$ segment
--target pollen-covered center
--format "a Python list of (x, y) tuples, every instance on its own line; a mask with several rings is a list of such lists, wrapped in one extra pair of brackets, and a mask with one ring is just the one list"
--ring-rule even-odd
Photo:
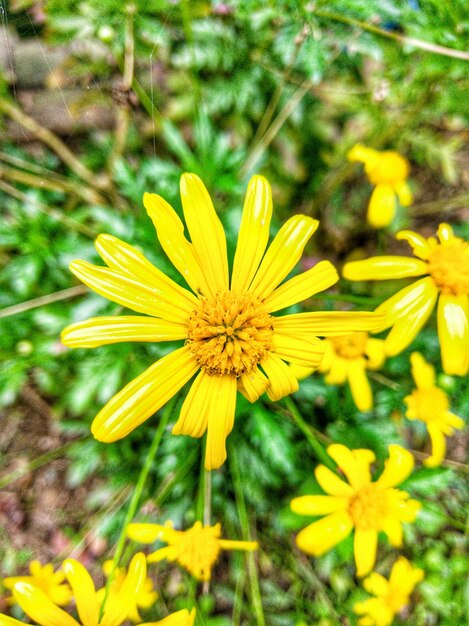
[(200, 305), (189, 318), (187, 344), (201, 368), (211, 375), (232, 374), (236, 376), (249, 372), (258, 364), (272, 347), (273, 333), (272, 319), (260, 300), (249, 293), (236, 294), (229, 291), (219, 295), (216, 299), (200, 298)]
[(416, 418), (427, 423), (438, 420), (441, 415), (445, 415), (449, 408), (449, 401), (445, 392), (437, 387), (433, 387), (429, 389), (416, 389), (408, 396), (405, 399), (408, 409)]
[(372, 184), (393, 184), (405, 180), (409, 172), (409, 167), (407, 161), (402, 156), (395, 152), (391, 151), (387, 151), (379, 154), (377, 158), (372, 160), (366, 167), (366, 171), (368, 175), (369, 179)]
[(356, 332), (352, 334), (334, 337), (329, 338), (337, 355), (345, 359), (355, 359), (364, 356), (364, 353), (368, 337), (367, 332)]
[(378, 530), (384, 517), (387, 513), (389, 508), (388, 499), (388, 490), (381, 488), (376, 484), (370, 484), (357, 491), (350, 499), (348, 509), (350, 515), (356, 528), (366, 530), (374, 529)]
[(196, 522), (192, 528), (186, 531), (181, 532), (176, 545), (178, 562), (200, 580), (209, 580), (212, 567), (218, 557), (220, 550), (220, 544), (219, 539), (221, 531), (220, 525), (210, 526), (202, 526), (201, 522)]
[(457, 237), (453, 237), (449, 242), (436, 245), (431, 251), (427, 260), (429, 273), (432, 277), (435, 283), (442, 293), (456, 295), (469, 295), (469, 243)]

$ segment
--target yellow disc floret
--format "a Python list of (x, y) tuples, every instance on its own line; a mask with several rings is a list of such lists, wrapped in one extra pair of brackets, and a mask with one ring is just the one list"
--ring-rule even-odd
[(367, 485), (353, 495), (350, 499), (348, 506), (348, 511), (355, 527), (365, 530), (378, 528), (381, 522), (388, 510), (388, 505), (387, 490), (382, 489), (377, 485), (372, 483)]
[(371, 183), (375, 185), (382, 184), (392, 184), (406, 179), (409, 173), (409, 166), (407, 160), (398, 153), (394, 151), (384, 151), (377, 154), (377, 158), (368, 160), (365, 164), (365, 170)]
[(458, 237), (453, 237), (447, 242), (443, 242), (434, 246), (428, 256), (428, 270), (436, 285), (442, 293), (456, 295), (469, 295), (469, 243)]
[(449, 408), (449, 402), (448, 397), (444, 391), (434, 385), (433, 387), (413, 390), (411, 394), (405, 398), (408, 409), (410, 415), (427, 423), (438, 422), (441, 415), (445, 415)]
[(231, 374), (237, 376), (252, 371), (272, 347), (273, 331), (272, 319), (260, 299), (248, 293), (238, 294), (227, 291), (214, 299), (201, 296), (199, 308), (194, 311), (188, 322), (188, 338), (187, 343), (199, 366), (211, 375)]
[(334, 337), (330, 337), (329, 340), (332, 343), (335, 353), (339, 356), (345, 359), (355, 359), (364, 356), (368, 335), (366, 332), (357, 332), (352, 334)]

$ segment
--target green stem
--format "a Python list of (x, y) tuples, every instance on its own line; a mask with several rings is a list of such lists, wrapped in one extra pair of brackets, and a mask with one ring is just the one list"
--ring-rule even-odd
[[(234, 446), (230, 446), (229, 454), (230, 468), (232, 476), (236, 502), (241, 528), (243, 541), (252, 541), (249, 525), (249, 518), (247, 512), (244, 496), (243, 487), (236, 451)], [(265, 620), (257, 568), (253, 552), (249, 551), (246, 555), (250, 585), (250, 593), (253, 610), (256, 620), (257, 626), (265, 626)]]
[(129, 504), (122, 528), (116, 545), (111, 572), (107, 580), (106, 585), (104, 598), (100, 608), (100, 614), (99, 619), (101, 620), (104, 610), (105, 605), (116, 570), (118, 568), (125, 544), (127, 527), (135, 515), (139, 504), (148, 475), (157, 452), (165, 429), (170, 417), (177, 398), (175, 395), (167, 404), (147, 454), (144, 464), (142, 468)]
[(336, 471), (336, 467), (324, 448), (313, 433), (310, 427), (303, 418), (290, 396), (284, 397), (284, 404), (297, 425), (304, 434), (314, 453), (318, 460), (322, 462), (327, 467), (333, 471)]

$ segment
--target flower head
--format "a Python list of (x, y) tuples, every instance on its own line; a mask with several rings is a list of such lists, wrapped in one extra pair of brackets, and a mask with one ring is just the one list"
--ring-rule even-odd
[(393, 220), (396, 210), (396, 198), (402, 206), (409, 206), (413, 200), (412, 194), (406, 180), (409, 173), (409, 163), (405, 158), (395, 151), (386, 151), (380, 152), (357, 143), (349, 152), (347, 156), (350, 161), (364, 163), (366, 173), (370, 181), (375, 187), (371, 196), (368, 208), (367, 219), (368, 223), (375, 228), (382, 228), (388, 226)]
[[(63, 569), (75, 600), (79, 621), (56, 605), (42, 590), (27, 582), (16, 582), (13, 587), (13, 593), (15, 600), (29, 617), (40, 626), (120, 626), (127, 618), (129, 606), (141, 589), (146, 577), (146, 560), (144, 554), (140, 553), (134, 556), (129, 566), (127, 575), (120, 589), (120, 594), (109, 594), (100, 620), (100, 614), (101, 602), (90, 575), (81, 563), (73, 559), (67, 559), (63, 564)], [(4, 615), (0, 615), (0, 626), (17, 626), (23, 623)]]
[[(29, 565), (30, 576), (20, 576), (10, 577), (3, 579), (3, 584), (6, 589), (12, 590), (15, 584), (20, 583), (27, 583), (39, 589), (55, 604), (59, 606), (65, 606), (70, 602), (72, 595), (69, 585), (65, 583), (65, 575), (63, 571), (59, 570), (55, 572), (52, 564), (47, 564), (43, 566), (38, 560), (32, 560)], [(14, 597), (11, 597), (12, 601), (14, 601)]]
[(414, 352), (411, 357), (412, 374), (417, 388), (409, 395), (404, 398), (407, 408), (406, 416), (411, 420), (419, 420), (425, 422), (432, 444), (432, 454), (423, 463), (429, 467), (435, 467), (441, 464), (446, 452), (446, 445), (445, 436), (452, 436), (455, 429), (463, 429), (464, 421), (449, 411), (449, 400), (447, 394), (441, 389), (435, 385), (435, 369), (426, 361), (421, 354)]
[(385, 341), (387, 355), (396, 355), (410, 344), (428, 319), (437, 302), (437, 319), (443, 369), (448, 374), (464, 376), (469, 370), (469, 243), (454, 235), (451, 227), (447, 224), (440, 224), (436, 237), (425, 238), (412, 231), (402, 231), (397, 234), (397, 238), (406, 240), (413, 249), (416, 259), (400, 256), (380, 256), (361, 261), (349, 262), (344, 267), (343, 274), (345, 278), (352, 280), (372, 280), (395, 279), (407, 277), (423, 277), (414, 283), (402, 289), (379, 306), (376, 311), (387, 315), (386, 327), (393, 327)]
[(291, 509), (300, 515), (327, 516), (300, 531), (296, 538), (296, 542), (299, 548), (310, 555), (319, 556), (341, 542), (354, 530), (354, 553), (358, 576), (363, 576), (373, 569), (376, 558), (378, 533), (384, 530), (393, 546), (402, 545), (402, 522), (413, 522), (421, 505), (418, 502), (410, 499), (408, 493), (394, 488), (408, 477), (414, 466), (413, 457), (408, 451), (397, 445), (389, 445), (389, 458), (380, 477), (373, 483), (370, 472), (370, 465), (376, 460), (373, 451), (362, 449), (351, 450), (340, 444), (332, 444), (326, 450), (347, 478), (348, 484), (323, 465), (319, 465), (315, 471), (316, 478), (321, 487), (328, 495), (307, 495), (292, 499)]
[(354, 403), (361, 412), (371, 410), (373, 403), (371, 388), (366, 373), (367, 369), (373, 370), (381, 367), (385, 361), (384, 341), (379, 339), (369, 337), (367, 332), (356, 332), (351, 334), (335, 337), (330, 337), (324, 340), (325, 352), (319, 371), (326, 374), (325, 382), (332, 385), (337, 384), (342, 385), (347, 381), (350, 387)]
[(298, 390), (298, 382), (286, 362), (317, 368), (323, 356), (323, 347), (318, 337), (379, 328), (382, 321), (375, 313), (347, 312), (316, 312), (278, 316), (273, 314), (335, 284), (339, 277), (330, 262), (324, 261), (281, 284), (296, 265), (307, 242), (319, 224), (308, 216), (294, 215), (288, 220), (268, 248), (272, 203), (270, 186), (262, 176), (254, 176), (249, 183), (230, 280), (225, 233), (202, 181), (195, 174), (184, 174), (181, 179), (181, 193), (184, 216), (191, 241), (186, 240), (183, 224), (175, 211), (157, 194), (144, 194), (144, 205), (155, 226), (162, 247), (190, 289), (183, 288), (166, 276), (134, 248), (110, 235), (99, 235), (95, 246), (108, 267), (95, 266), (85, 261), (73, 261), (70, 266), (73, 273), (96, 292), (145, 316), (100, 317), (73, 324), (62, 332), (63, 344), (73, 347), (92, 347), (124, 341), (184, 341), (184, 345), (158, 360), (110, 400), (94, 419), (91, 431), (99, 441), (112, 442), (124, 437), (151, 416), (195, 376), (172, 433), (201, 437), (207, 430), (206, 469), (218, 468), (226, 458), (225, 440), (233, 428), (237, 390), (254, 403), (265, 391), (271, 399), (277, 400)]
[(145, 543), (152, 543), (158, 539), (168, 544), (167, 546), (157, 550), (148, 556), (148, 563), (158, 562), (162, 560), (176, 561), (196, 578), (202, 581), (210, 580), (211, 570), (217, 559), (221, 550), (235, 550), (252, 551), (257, 550), (258, 546), (257, 542), (249, 541), (237, 541), (220, 538), (221, 532), (220, 523), (213, 526), (203, 526), (198, 520), (191, 528), (185, 531), (175, 530), (170, 522), (162, 525), (147, 523), (140, 523), (128, 524), (127, 535), (133, 540)]
[(355, 613), (362, 616), (358, 622), (359, 626), (390, 626), (395, 616), (409, 604), (410, 597), (415, 587), (424, 577), (423, 569), (415, 568), (405, 557), (400, 557), (393, 565), (389, 580), (378, 573), (374, 572), (364, 580), (363, 585), (366, 590), (375, 597), (355, 604), (353, 608)]

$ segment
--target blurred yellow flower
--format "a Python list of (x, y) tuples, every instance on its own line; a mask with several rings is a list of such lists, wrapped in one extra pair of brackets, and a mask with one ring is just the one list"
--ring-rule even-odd
[(203, 526), (198, 520), (191, 528), (185, 531), (175, 530), (170, 521), (163, 525), (147, 523), (138, 523), (128, 524), (127, 534), (130, 539), (144, 543), (152, 543), (157, 540), (163, 541), (169, 545), (155, 551), (147, 557), (149, 563), (158, 562), (162, 560), (176, 561), (197, 579), (203, 581), (210, 580), (212, 568), (218, 557), (221, 550), (235, 550), (252, 551), (257, 550), (258, 546), (257, 542), (249, 541), (240, 541), (221, 539), (221, 527), (218, 523), (213, 526)]
[[(146, 560), (144, 554), (140, 553), (134, 556), (129, 566), (128, 572), (119, 594), (114, 594), (107, 599), (101, 619), (99, 619), (100, 609), (100, 602), (93, 581), (84, 566), (74, 559), (67, 559), (63, 564), (64, 573), (71, 587), (79, 619), (78, 621), (59, 607), (41, 590), (27, 582), (18, 582), (13, 587), (13, 593), (15, 600), (30, 619), (42, 626), (99, 626), (119, 626), (127, 619), (128, 607), (134, 600), (135, 595), (139, 592), (146, 578)], [(20, 626), (22, 622), (4, 615), (0, 615), (0, 626)]]
[(346, 476), (348, 484), (322, 464), (315, 469), (315, 476), (321, 487), (328, 495), (307, 495), (292, 499), (291, 508), (296, 514), (318, 516), (327, 515), (323, 519), (316, 521), (298, 533), (296, 540), (298, 547), (306, 553), (316, 556), (321, 555), (342, 541), (354, 530), (354, 553), (358, 576), (363, 576), (372, 570), (376, 560), (378, 533), (384, 530), (393, 546), (402, 546), (402, 522), (413, 522), (420, 508), (420, 503), (409, 498), (408, 493), (394, 488), (409, 476), (415, 466), (411, 453), (397, 445), (389, 445), (389, 458), (380, 477), (373, 483), (371, 479), (370, 466), (375, 460), (374, 452), (366, 449), (351, 450), (340, 444), (332, 444), (327, 448), (327, 452)]
[(110, 235), (99, 235), (95, 246), (108, 267), (99, 267), (84, 261), (73, 261), (70, 266), (73, 273), (94, 291), (124, 306), (148, 316), (99, 317), (73, 324), (62, 332), (62, 342), (69, 347), (92, 347), (124, 341), (185, 341), (184, 345), (158, 360), (111, 399), (93, 420), (92, 432), (99, 441), (112, 442), (124, 437), (152, 415), (197, 374), (186, 397), (172, 433), (201, 437), (207, 431), (205, 466), (208, 470), (220, 467), (226, 459), (225, 440), (233, 428), (237, 389), (254, 403), (265, 391), (271, 399), (277, 400), (298, 390), (298, 382), (285, 361), (316, 368), (323, 357), (323, 347), (318, 337), (379, 328), (382, 321), (375, 313), (349, 312), (319, 312), (277, 316), (272, 314), (329, 287), (339, 279), (331, 262), (322, 261), (309, 270), (282, 283), (299, 261), (304, 247), (318, 226), (318, 221), (303, 215), (292, 215), (268, 247), (272, 206), (271, 191), (267, 180), (260, 176), (252, 177), (248, 187), (230, 282), (225, 233), (203, 182), (195, 174), (184, 174), (181, 179), (181, 194), (184, 215), (191, 242), (184, 235), (184, 225), (174, 210), (157, 194), (144, 194), (144, 205), (155, 226), (161, 246), (192, 290), (181, 287), (156, 268), (136, 249)]
[[(141, 623), (141, 618), (137, 609), (148, 609), (155, 603), (158, 597), (158, 593), (153, 589), (153, 582), (150, 578), (146, 577), (139, 589), (128, 603), (127, 612), (127, 618), (135, 623)], [(116, 599), (114, 596), (118, 596), (126, 579), (127, 573), (125, 568), (117, 568), (114, 573), (113, 580), (110, 587), (108, 595), (108, 600), (112, 605)], [(103, 571), (107, 579), (111, 573), (113, 565), (113, 560), (108, 560), (103, 565)], [(105, 596), (106, 588), (98, 589), (96, 596), (101, 606)]]
[(375, 596), (364, 601), (355, 603), (353, 609), (355, 613), (362, 616), (358, 622), (359, 626), (390, 626), (398, 613), (409, 604), (410, 597), (415, 587), (424, 577), (423, 569), (415, 568), (405, 557), (399, 557), (392, 568), (389, 581), (380, 574), (374, 572), (364, 580), (363, 585), (367, 592)]
[(157, 622), (147, 623), (140, 625), (143, 626), (193, 626), (195, 619), (196, 613), (194, 607), (190, 612), (186, 609), (181, 610), (176, 612)]
[[(55, 572), (52, 564), (47, 564), (43, 566), (38, 560), (33, 560), (29, 565), (30, 576), (22, 576), (8, 577), (3, 579), (3, 584), (6, 589), (12, 590), (16, 583), (27, 583), (39, 589), (55, 604), (61, 606), (65, 606), (70, 602), (72, 595), (69, 585), (65, 583), (65, 575), (63, 571), (59, 570)], [(14, 601), (13, 596), (10, 600)]]
[(441, 389), (435, 385), (435, 369), (426, 361), (421, 354), (414, 352), (411, 357), (412, 374), (417, 388), (408, 396), (404, 398), (407, 408), (406, 416), (411, 420), (419, 420), (425, 422), (432, 444), (432, 454), (423, 462), (427, 467), (435, 467), (440, 465), (445, 456), (446, 450), (445, 436), (452, 436), (455, 429), (462, 429), (465, 423), (461, 418), (449, 411), (450, 404), (447, 394)]
[(367, 332), (356, 332), (351, 334), (324, 339), (325, 349), (324, 357), (318, 371), (326, 374), (325, 379), (326, 383), (333, 385), (341, 385), (348, 381), (352, 395), (355, 404), (360, 411), (368, 411), (372, 409), (373, 401), (371, 387), (366, 374), (366, 369), (373, 370), (379, 369), (383, 365), (385, 358), (384, 341), (379, 339), (369, 337)]
[(428, 319), (438, 299), (437, 312), (437, 319), (443, 369), (448, 374), (464, 376), (469, 370), (469, 243), (458, 237), (454, 236), (452, 228), (444, 223), (439, 226), (436, 237), (425, 238), (413, 231), (400, 231), (396, 238), (406, 240), (413, 249), (416, 259), (400, 256), (382, 256), (346, 263), (343, 270), (343, 276), (350, 280), (381, 280), (425, 276), (414, 283), (402, 289), (379, 306), (376, 311), (387, 315), (385, 327), (393, 327), (385, 341), (386, 353), (392, 356), (398, 354), (410, 344)]
[(348, 159), (353, 162), (360, 162), (364, 163), (366, 173), (371, 184), (375, 185), (368, 205), (367, 220), (370, 225), (377, 229), (388, 226), (394, 218), (396, 210), (396, 198), (404, 208), (408, 206), (413, 202), (413, 197), (407, 182), (409, 171), (409, 163), (405, 158), (395, 151), (378, 151), (357, 143), (348, 153)]

